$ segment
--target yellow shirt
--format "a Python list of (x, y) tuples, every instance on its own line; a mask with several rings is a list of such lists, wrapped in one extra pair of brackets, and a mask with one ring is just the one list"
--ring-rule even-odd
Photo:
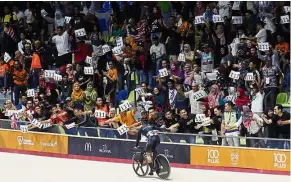
[[(11, 18), (11, 14), (6, 14), (8, 15), (5, 15), (4, 19), (4, 23), (9, 23)], [(19, 20), (18, 19), (15, 13), (13, 13), (13, 20), (15, 21)]]
[(134, 110), (130, 111), (127, 111), (125, 116), (121, 116), (120, 114), (118, 115), (114, 118), (113, 119), (114, 122), (119, 122), (123, 125), (124, 124), (128, 127), (135, 123), (136, 123), (136, 121), (134, 117), (134, 116), (136, 112), (135, 108)]

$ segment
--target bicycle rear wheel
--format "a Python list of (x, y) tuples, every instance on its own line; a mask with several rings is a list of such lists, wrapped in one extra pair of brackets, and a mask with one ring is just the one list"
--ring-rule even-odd
[(149, 166), (146, 159), (145, 154), (138, 152), (139, 153), (135, 153), (132, 158), (132, 166), (134, 171), (138, 176), (142, 177), (147, 175), (149, 171)]
[(156, 166), (158, 169), (156, 171), (157, 175), (162, 179), (168, 179), (170, 175), (171, 171), (171, 168), (168, 160), (167, 157), (161, 154), (160, 154), (156, 156), (155, 161), (154, 161)]

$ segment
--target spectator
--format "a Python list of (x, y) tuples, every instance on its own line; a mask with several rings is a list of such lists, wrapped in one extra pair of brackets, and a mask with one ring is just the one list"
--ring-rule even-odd
[[(285, 139), (289, 139), (290, 137), (290, 113), (287, 112), (283, 112), (283, 108), (282, 105), (276, 105), (274, 109), (274, 114), (276, 115), (272, 120), (272, 122), (275, 122), (279, 126), (278, 129), (279, 138)], [(290, 142), (286, 141), (278, 141), (278, 148), (281, 149), (290, 149)]]

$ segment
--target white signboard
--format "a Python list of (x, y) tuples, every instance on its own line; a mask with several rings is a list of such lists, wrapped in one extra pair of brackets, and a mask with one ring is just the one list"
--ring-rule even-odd
[(214, 72), (210, 73), (206, 73), (206, 75), (207, 79), (213, 81), (213, 80), (217, 80), (217, 72)]
[(224, 22), (224, 19), (219, 15), (213, 15), (213, 22), (216, 23)]
[(11, 57), (6, 51), (4, 55), (4, 60), (6, 63), (11, 60)]
[(195, 118), (195, 122), (198, 123), (202, 123), (206, 117), (205, 114), (196, 114)]
[(205, 23), (204, 18), (203, 16), (195, 16), (195, 24), (201, 24)]
[(238, 80), (240, 75), (240, 72), (237, 72), (232, 70), (229, 75), (229, 78), (231, 78), (235, 80)]
[(185, 62), (186, 60), (184, 53), (180, 53), (178, 57), (178, 61)]
[(135, 91), (136, 92), (140, 95), (144, 95), (145, 93), (144, 89), (142, 88), (136, 88)]
[(279, 17), (281, 18), (281, 24), (286, 24), (290, 23), (290, 19), (289, 15), (287, 15)]
[(43, 126), (43, 124), (36, 119), (32, 119), (31, 124), (32, 124), (37, 127), (40, 128), (44, 127)]
[(93, 61), (92, 57), (87, 56), (85, 62), (86, 63), (92, 65)]
[(84, 67), (84, 74), (87, 75), (93, 75), (94, 74), (93, 67)]
[(126, 125), (124, 125), (120, 126), (118, 129), (117, 127), (117, 130), (121, 136), (122, 135), (130, 130), (129, 129), (129, 128), (126, 127)]
[(43, 8), (41, 11), (41, 16), (47, 16), (48, 14)]
[(285, 6), (283, 7), (286, 14), (289, 12), (290, 12), (290, 6)]
[(243, 22), (242, 16), (232, 16), (232, 23), (235, 24), (242, 24)]
[(128, 101), (127, 100), (123, 102), (125, 103), (119, 105), (120, 111), (122, 112), (127, 110), (131, 108), (132, 107)]
[(75, 127), (75, 123), (74, 122), (72, 123), (64, 126), (68, 129), (70, 129)]
[(107, 45), (103, 45), (102, 48), (103, 54), (105, 54), (110, 51), (110, 47)]
[(120, 47), (119, 48), (123, 47), (124, 43), (123, 45), (123, 41), (122, 37), (117, 37), (116, 40), (116, 47)]
[(207, 96), (206, 93), (206, 92), (200, 90), (198, 91), (193, 94), (194, 100), (198, 100)]
[(114, 47), (112, 50), (113, 54), (117, 54), (118, 55), (123, 53), (122, 49), (120, 48), (122, 47)]
[(48, 123), (43, 123), (43, 129), (44, 129), (48, 128), (52, 126), (51, 123), (47, 122)]
[(104, 111), (99, 110), (95, 110), (95, 114), (94, 114), (96, 118), (106, 118), (106, 112)]
[(28, 125), (20, 125), (20, 128), (21, 132), (25, 132), (23, 133), (28, 132)]
[(164, 69), (160, 69), (159, 71), (159, 75), (160, 77), (164, 77), (168, 76), (168, 71), (165, 67)]
[(248, 81), (254, 81), (254, 77), (253, 73), (247, 73), (246, 77), (245, 75), (245, 80)]
[(183, 22), (182, 23), (182, 18), (180, 18), (177, 24), (178, 28), (179, 27), (181, 26)]
[(71, 17), (67, 16), (65, 16), (66, 25), (67, 24), (69, 24), (71, 19)]
[(45, 70), (44, 75), (45, 78), (54, 78), (55, 72), (54, 70)]
[(62, 81), (62, 75), (56, 74), (54, 76), (54, 80), (57, 81)]
[(84, 28), (79, 29), (75, 30), (75, 37), (81, 37), (86, 36), (86, 32)]
[(34, 89), (28, 89), (27, 92), (27, 97), (34, 97), (35, 96), (35, 92)]
[(261, 51), (268, 51), (269, 49), (269, 43), (267, 42), (265, 43), (258, 43), (258, 49)]

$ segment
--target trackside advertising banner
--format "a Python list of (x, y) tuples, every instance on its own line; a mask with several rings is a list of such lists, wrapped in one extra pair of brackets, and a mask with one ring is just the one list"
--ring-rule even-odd
[[(135, 141), (128, 141), (101, 139), (74, 137), (69, 137), (69, 145), (68, 150), (69, 154), (88, 156), (103, 157), (113, 158), (126, 159), (131, 159), (133, 154), (133, 149), (135, 145)], [(173, 163), (190, 164), (190, 146), (183, 145), (163, 144), (158, 145), (158, 152), (165, 155), (169, 160), (169, 161)], [(141, 147), (145, 145), (145, 143), (141, 143)]]
[(275, 150), (259, 149), (235, 148), (225, 147), (198, 146), (191, 146), (191, 165), (198, 166), (206, 166), (229, 167), (243, 168), (256, 169), (267, 170), (274, 171), (290, 171), (290, 151)]
[(47, 152), (51, 153), (66, 154), (68, 153), (68, 137), (66, 136), (56, 135), (41, 133), (25, 133), (18, 131), (14, 131), (0, 130), (0, 148), (17, 149), (25, 150), (30, 151)]

